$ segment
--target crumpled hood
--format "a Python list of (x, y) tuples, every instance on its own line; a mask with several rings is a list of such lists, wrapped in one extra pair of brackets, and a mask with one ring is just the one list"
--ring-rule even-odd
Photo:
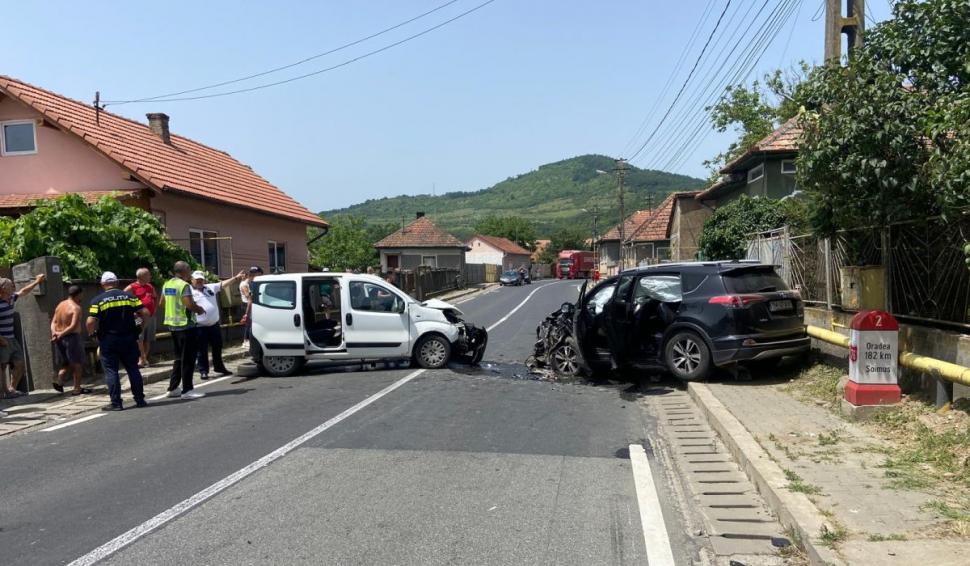
[(420, 303), (423, 307), (444, 311), (450, 310), (459, 315), (463, 315), (463, 312), (452, 304), (436, 299), (430, 299)]

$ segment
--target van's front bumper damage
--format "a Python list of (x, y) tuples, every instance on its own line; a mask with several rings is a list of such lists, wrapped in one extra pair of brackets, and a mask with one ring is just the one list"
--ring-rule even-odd
[(485, 328), (462, 321), (459, 325), (459, 336), (452, 344), (452, 348), (454, 355), (459, 356), (463, 361), (467, 361), (472, 364), (477, 364), (482, 360), (487, 346), (488, 336)]

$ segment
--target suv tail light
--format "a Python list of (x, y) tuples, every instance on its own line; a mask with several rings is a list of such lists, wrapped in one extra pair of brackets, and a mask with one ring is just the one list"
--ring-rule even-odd
[(737, 295), (725, 295), (710, 297), (709, 304), (721, 305), (730, 308), (743, 308), (755, 303), (766, 301), (765, 296), (754, 294), (741, 294)]

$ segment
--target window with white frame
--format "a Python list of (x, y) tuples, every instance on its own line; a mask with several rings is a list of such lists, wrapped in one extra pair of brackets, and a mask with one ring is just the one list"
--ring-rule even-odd
[(216, 232), (198, 229), (190, 229), (189, 232), (190, 253), (195, 260), (204, 267), (205, 270), (213, 274), (219, 274), (218, 234)]
[(437, 268), (437, 256), (422, 256), (421, 265), (430, 267)]
[(15, 120), (0, 122), (0, 153), (4, 156), (29, 155), (37, 153), (35, 122), (32, 120)]
[(273, 241), (268, 241), (268, 261), (269, 273), (285, 273), (286, 269), (286, 252), (285, 243)]
[(752, 168), (748, 172), (747, 182), (751, 183), (760, 179), (764, 176), (764, 163)]
[(792, 159), (787, 160), (781, 160), (781, 170), (782, 174), (788, 174), (788, 175), (796, 173), (796, 162)]

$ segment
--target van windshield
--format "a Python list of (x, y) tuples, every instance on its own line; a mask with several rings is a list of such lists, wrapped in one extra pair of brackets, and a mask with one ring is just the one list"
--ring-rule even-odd
[(723, 279), (728, 292), (736, 294), (785, 291), (789, 289), (788, 285), (775, 271), (772, 267), (756, 267), (734, 270), (723, 274)]

